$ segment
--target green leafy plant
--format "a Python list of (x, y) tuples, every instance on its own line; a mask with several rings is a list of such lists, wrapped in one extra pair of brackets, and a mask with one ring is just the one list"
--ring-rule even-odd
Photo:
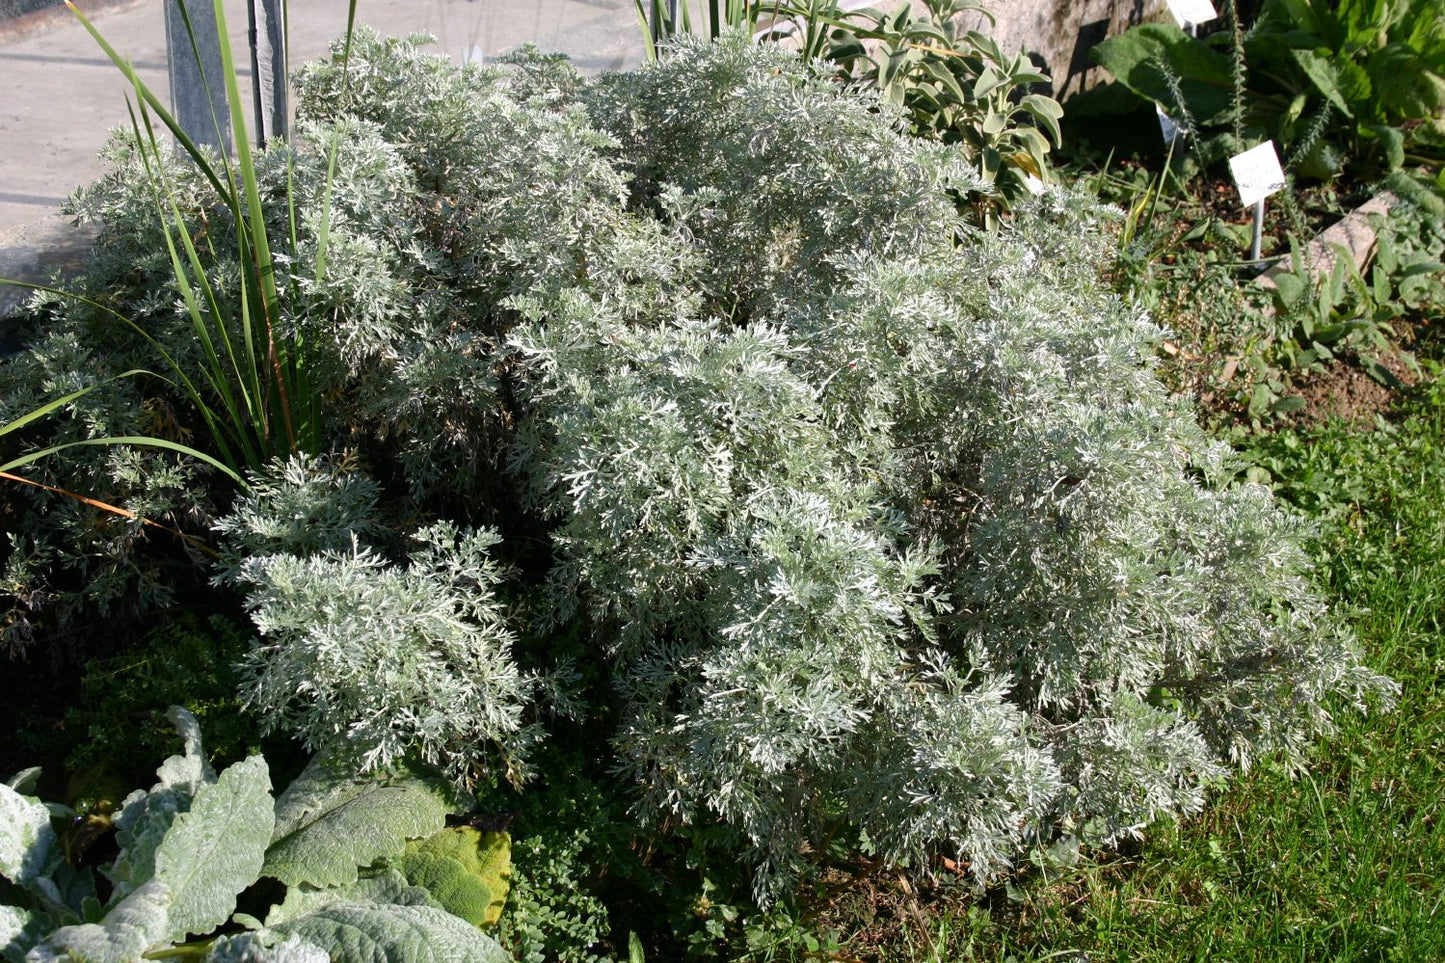
[(243, 715), (236, 701), (238, 677), (233, 665), (255, 644), (254, 636), (247, 628), (219, 615), (204, 619), (187, 612), (151, 630), (124, 652), (90, 660), (85, 667), (77, 702), (69, 708), (65, 726), (71, 742), (78, 741), (65, 760), (70, 771), (106, 770), (123, 774), (150, 764), (167, 750), (174, 739), (174, 726), (165, 718), (168, 706), (181, 705), (194, 714), (207, 732), (213, 759), (240, 760), (257, 737), (257, 720)]
[(1347, 163), (1366, 169), (1426, 162), (1437, 167), (1445, 151), (1445, 78), (1445, 32), (1440, 29), (1437, 5), (1426, 0), (1265, 0), (1257, 22), (1241, 36), (1237, 23), (1232, 29), (1197, 40), (1170, 24), (1142, 24), (1093, 48), (1091, 55), (1128, 89), (1184, 120), (1201, 147), (1205, 164), (1269, 138), (1288, 151), (1290, 166), (1302, 175), (1319, 178), (1337, 175)]
[[(155, 787), (128, 795), (114, 822), (119, 853), (98, 878), (88, 866), (67, 863), (52, 822), (74, 815), (24, 793), (38, 772), (33, 769), (0, 787), (4, 832), (0, 837), (0, 873), (12, 886), (0, 908), (0, 954), (13, 961), (111, 960), (117, 963), (182, 956), (211, 960), (313, 961), (376, 954), (414, 959), (500, 963), (510, 957), (473, 922), (456, 917), (423, 885), (413, 885), (390, 862), (405, 858), (407, 839), (450, 838), (444, 824), (449, 802), (423, 780), (409, 776), (359, 781), (318, 759), (274, 802), (265, 760), (255, 755), (216, 774), (205, 759), (195, 718), (183, 709), (171, 710), (186, 751), (162, 764)], [(262, 920), (237, 911), (238, 899), (263, 876), (279, 880), (290, 889)], [(505, 839), (464, 864), (460, 875), (496, 878), (507, 862)]]
[(1000, 191), (997, 203), (1006, 210), (1053, 180), (1048, 154), (1061, 140), (1059, 122), (1064, 110), (1052, 97), (1030, 90), (1050, 80), (1022, 51), (1009, 56), (985, 32), (961, 29), (958, 18), (967, 13), (980, 13), (992, 22), (992, 13), (969, 0), (928, 0), (922, 13), (914, 13), (912, 4), (904, 3), (891, 13), (871, 7), (829, 19), (835, 27), (823, 56), (838, 65), (848, 83), (878, 92), (885, 101), (903, 108), (916, 134), (960, 144), (981, 173), (984, 182)]

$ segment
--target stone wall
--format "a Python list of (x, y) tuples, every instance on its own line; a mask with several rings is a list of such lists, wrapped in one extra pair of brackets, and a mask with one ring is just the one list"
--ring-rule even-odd
[[(981, 15), (968, 15), (961, 22), (971, 28), (992, 34), (1006, 52), (1023, 48), (1039, 64), (1046, 67), (1054, 82), (1054, 96), (1060, 99), (1093, 86), (1105, 79), (1102, 70), (1091, 66), (1088, 54), (1090, 48), (1107, 37), (1120, 33), (1134, 24), (1153, 21), (1174, 22), (1164, 0), (987, 0), (984, 4), (997, 20), (992, 29)], [(916, 8), (924, 6), (915, 0)]]

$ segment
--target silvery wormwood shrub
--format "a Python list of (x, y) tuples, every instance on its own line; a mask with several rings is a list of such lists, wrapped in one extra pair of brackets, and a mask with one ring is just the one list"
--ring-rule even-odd
[(1361, 667), (1349, 637), (1309, 585), (1298, 525), (1259, 488), (1227, 485), (1227, 452), (1201, 434), (1185, 401), (1168, 397), (1150, 367), (1157, 331), (1141, 312), (1100, 284), (1105, 213), (1083, 197), (1055, 192), (993, 236), (970, 231), (952, 214), (951, 192), (969, 183), (953, 155), (902, 138), (887, 111), (842, 100), (779, 54), (733, 45), (685, 47), (652, 69), (604, 78), (582, 95), (594, 119), (617, 136), (642, 209), (670, 226), (689, 284), (650, 320), (628, 314), (625, 300), (577, 283), (512, 299), (526, 319), (510, 336), (527, 357), (527, 420), (512, 452), (539, 506), (556, 520), (552, 610), (558, 619), (583, 617), (613, 663), (626, 711), (615, 745), (644, 813), (728, 823), (751, 848), (761, 895), (803, 868), (805, 846), (848, 824), (889, 861), (915, 860), (943, 846), (987, 879), (1032, 841), (1062, 832), (1090, 842), (1115, 840), (1163, 815), (1196, 809), (1210, 780), (1277, 749), (1295, 758), (1308, 737), (1330, 729), (1329, 700), (1387, 697), (1392, 685)]
[[(1080, 195), (1054, 190), (992, 234), (966, 226), (956, 199), (979, 184), (957, 152), (906, 137), (896, 111), (844, 93), (785, 52), (742, 42), (685, 43), (642, 71), (584, 80), (557, 61), (526, 54), (505, 68), (457, 67), (418, 43), (360, 33), (349, 56), (305, 67), (297, 87), (304, 138), (264, 163), (278, 224), (284, 224), (287, 178), (298, 209), (299, 243), (283, 262), (299, 293), (284, 309), (310, 348), (336, 459), (277, 466), (223, 522), (226, 559), (217, 577), (246, 594), (261, 631), (245, 697), (304, 738), (379, 763), (415, 746), (463, 781), (489, 760), (525, 758), (542, 681), (515, 664), (552, 666), (549, 639), (584, 637), (607, 700), (616, 770), (645, 820), (728, 826), (753, 866), (760, 897), (780, 895), (826, 839), (845, 839), (895, 864), (949, 852), (986, 881), (1041, 839), (1106, 842), (1200, 805), (1207, 784), (1269, 752), (1297, 760), (1307, 741), (1331, 729), (1331, 708), (1388, 701), (1393, 685), (1362, 667), (1349, 632), (1311, 586), (1300, 526), (1260, 488), (1229, 484), (1228, 456), (1152, 374), (1156, 330), (1143, 313), (1102, 284), (1109, 213)], [(149, 251), (142, 204), (121, 178), (92, 196), (108, 229)], [(157, 325), (176, 312), (164, 280), (141, 264), (112, 282), (149, 306)], [(335, 151), (327, 272), (315, 272), (330, 149)], [(50, 331), (81, 331), (57, 306)]]

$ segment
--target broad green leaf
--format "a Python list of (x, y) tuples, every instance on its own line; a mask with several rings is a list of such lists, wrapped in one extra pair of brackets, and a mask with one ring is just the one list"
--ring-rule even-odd
[(509, 834), (497, 832), (482, 833), (472, 827), (450, 827), (424, 840), (410, 844), (397, 864), (410, 882), (425, 889), (448, 911), (480, 927), (493, 926), (500, 917), (510, 885), (511, 866)]
[(378, 876), (362, 878), (347, 886), (326, 888), (304, 886), (290, 887), (284, 900), (272, 908), (265, 921), (266, 927), (274, 927), (312, 914), (336, 902), (352, 902), (423, 906), (446, 909), (427, 889), (410, 883), (400, 871), (393, 869)]
[(217, 782), (201, 787), (188, 812), (179, 815), (155, 854), (155, 873), (174, 893), (169, 917), (174, 939), (181, 943), (187, 933), (208, 934), (227, 920), (234, 909), (236, 896), (259, 877), (275, 822), (268, 769), (263, 757), (253, 756), (223, 771)]
[(1220, 123), (1230, 108), (1233, 76), (1229, 58), (1170, 24), (1143, 24), (1093, 47), (1089, 56), (1130, 90), (1161, 105), (1172, 113), (1180, 110), (1160, 64), (1178, 77), (1185, 104), (1198, 124)]
[(412, 776), (387, 780), (354, 778), (327, 765), (319, 759), (313, 762), (277, 800), (275, 833), (262, 872), (289, 885), (338, 886), (355, 882), (359, 868), (401, 853), (407, 840), (431, 835), (443, 828), (449, 807), (439, 792)]
[(1349, 0), (1343, 3), (1330, 3), (1342, 42), (1335, 45), (1347, 49), (1351, 47), (1372, 47), (1378, 44), (1381, 32), (1388, 29), (1390, 17), (1389, 6), (1400, 6), (1395, 0)]
[(443, 910), (427, 906), (400, 906), (360, 902), (339, 902), (326, 907), (308, 916), (282, 924), (269, 930), (279, 935), (297, 934), (307, 941), (325, 949), (337, 960), (404, 960), (410, 963), (513, 963), (512, 957), (497, 942), (466, 922)]
[(1392, 35), (1398, 38), (1403, 37), (1403, 41), (1416, 50), (1431, 64), (1431, 69), (1437, 72), (1445, 71), (1445, 20), (1431, 4), (1422, 3), (1414, 5), (1406, 12), (1399, 29)]
[(1295, 50), (1293, 54), (1293, 58), (1318, 91), (1339, 111), (1349, 117), (1354, 118), (1353, 107), (1341, 90), (1337, 80), (1337, 60), (1311, 50)]
[(1015, 132), (1015, 136), (1020, 140), (1032, 159), (1036, 167), (1041, 169), (1031, 171), (1034, 175), (1044, 179), (1040, 163), (1052, 149), (1042, 134), (1032, 127), (1020, 127)]
[(60, 963), (64, 961), (82, 963), (136, 963), (152, 946), (165, 943), (169, 931), (168, 914), (171, 897), (166, 885), (155, 878), (139, 887), (113, 908), (99, 924), (83, 924), (59, 928), (27, 956), (28, 963)]
[(1387, 162), (1392, 169), (1401, 167), (1404, 163), (1404, 153), (1405, 140), (1403, 130), (1387, 125), (1364, 125), (1361, 130), (1379, 140), (1386, 155)]
[(1398, 44), (1392, 44), (1372, 53), (1362, 69), (1367, 73), (1382, 108), (1375, 119), (1398, 121), (1437, 118), (1445, 107), (1445, 85), (1436, 73), (1428, 69), (1422, 58), (1411, 48)]
[(42, 871), (56, 840), (54, 831), (50, 824), (50, 813), (46, 806), (38, 800), (21, 794), (8, 785), (0, 784), (0, 874), (14, 882), (23, 884), (36, 878)]
[(1298, 275), (1291, 273), (1281, 273), (1274, 278), (1282, 306), (1288, 307), (1297, 303), (1306, 293), (1306, 284)]
[(1061, 143), (1062, 139), (1059, 122), (1063, 115), (1063, 107), (1052, 98), (1037, 94), (1028, 94), (1020, 102), (1020, 106), (1038, 121), (1050, 135), (1056, 145)]
[(981, 99), (1000, 86), (1008, 80), (993, 65), (986, 65), (980, 73), (974, 84), (972, 92), (974, 100)]

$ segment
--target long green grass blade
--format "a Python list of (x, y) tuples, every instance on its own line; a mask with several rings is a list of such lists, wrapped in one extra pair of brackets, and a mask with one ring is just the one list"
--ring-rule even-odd
[(9, 422), (0, 426), (0, 436), (19, 429), (32, 422), (45, 416), (94, 390), (99, 385), (92, 385), (56, 399)]
[(186, 445), (164, 439), (141, 436), (120, 436), (106, 438), (81, 440), (51, 447), (31, 453), (0, 465), (0, 472), (9, 471), (33, 463), (58, 452), (78, 447), (87, 447), (125, 445), (159, 448), (173, 451), (194, 458), (219, 470), (242, 488), (247, 487), (244, 478), (232, 468), (212, 456)]
[(15, 286), (40, 291), (85, 305), (108, 315), (128, 326), (153, 347), (176, 377), (176, 382), (153, 372), (146, 372), (173, 386), (179, 385), (191, 402), (196, 405), (223, 457), (235, 464), (219, 425), (218, 419), (194, 383), (168, 350), (140, 325), (106, 305), (70, 291), (48, 285), (0, 278), (0, 286)]
[[(644, 40), (644, 50), (646, 57), (649, 61), (656, 61), (658, 56), (658, 43), (653, 21), (649, 20), (647, 4), (642, 0), (633, 0), (640, 27)], [(657, 0), (652, 0), (652, 7), (655, 12), (657, 8)]]
[[(266, 360), (272, 379), (270, 387), (276, 398), (286, 433), (287, 449), (294, 452), (297, 448), (297, 435), (291, 408), (291, 386), (284, 368), (297, 359), (284, 358), (275, 338), (280, 303), (255, 166), (240, 99), (234, 60), (229, 40), (222, 0), (213, 0), (219, 38), (223, 72), (229, 96), (233, 135), (236, 142), (236, 166), (242, 178), (241, 192), (246, 204), (245, 234), (247, 259), (255, 274), (260, 304), (262, 327), (266, 342)], [(242, 284), (243, 307), (242, 320), (248, 344), (256, 334), (251, 329), (252, 320), (244, 300), (247, 296), (246, 285)]]
[[(264, 459), (250, 437), (257, 418), (254, 386), (250, 389), (225, 325), (218, 320), (225, 316), (169, 186), (161, 177), (160, 148), (143, 100), (140, 104), (141, 117), (138, 122), (132, 110), (132, 122), (171, 261), (173, 273), (205, 360), (200, 372), (206, 385), (221, 404), (229, 423), (229, 431), (211, 417), (210, 409), (185, 373), (172, 361), (172, 365), (185, 380), (189, 393), (201, 409), (216, 442), (229, 459), (233, 454), (225, 437), (229, 434), (241, 451), (246, 464), (256, 467)], [(225, 361), (217, 350), (210, 323), (196, 293), (198, 286), (212, 318), (218, 319), (216, 326), (225, 356)], [(227, 371), (228, 365), (235, 374), (242, 398), (239, 404)], [(191, 267), (189, 272), (177, 249), (178, 235)], [(147, 141), (157, 164), (153, 167), (145, 147)], [(143, 124), (146, 138), (140, 133)]]
[(357, 0), (349, 0), (348, 9), (348, 16), (343, 51), (342, 68), (343, 76), (349, 78), (349, 61), (356, 22)]
[(44, 417), (87, 394), (101, 386), (128, 377), (142, 374), (154, 376), (152, 372), (142, 369), (132, 369), (113, 377), (65, 395), (27, 413), (5, 424), (0, 426), (0, 436), (19, 429), (32, 422)]

